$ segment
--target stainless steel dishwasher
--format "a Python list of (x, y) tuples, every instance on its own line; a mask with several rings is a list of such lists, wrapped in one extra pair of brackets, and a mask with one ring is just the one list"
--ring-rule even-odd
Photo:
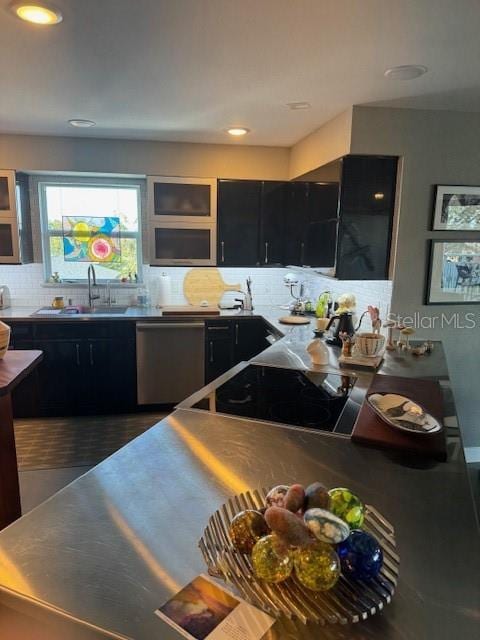
[(191, 322), (136, 323), (137, 376), (137, 401), (139, 405), (177, 403), (186, 398), (204, 385), (204, 356), (205, 322), (196, 320)]

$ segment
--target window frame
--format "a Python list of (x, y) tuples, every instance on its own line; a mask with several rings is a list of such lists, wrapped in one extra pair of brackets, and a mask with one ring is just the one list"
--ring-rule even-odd
[[(137, 283), (143, 282), (143, 254), (142, 250), (143, 242), (143, 230), (142, 191), (145, 187), (145, 180), (140, 178), (138, 180), (117, 178), (109, 178), (100, 176), (96, 177), (89, 176), (84, 178), (79, 176), (45, 175), (38, 175), (37, 180), (37, 189), (40, 225), (41, 248), (45, 282), (49, 283), (53, 274), (50, 247), (50, 237), (63, 237), (63, 230), (49, 230), (48, 225), (48, 215), (46, 199), (46, 187), (77, 187), (96, 188), (135, 189), (137, 194), (138, 220), (137, 231), (122, 231), (118, 236), (123, 239), (135, 239), (137, 243)], [(86, 274), (84, 278), (70, 278), (62, 280), (62, 284), (83, 284), (88, 281)], [(121, 283), (117, 278), (108, 279), (98, 277), (97, 283)], [(96, 262), (86, 263), (85, 274), (89, 264), (101, 264)]]

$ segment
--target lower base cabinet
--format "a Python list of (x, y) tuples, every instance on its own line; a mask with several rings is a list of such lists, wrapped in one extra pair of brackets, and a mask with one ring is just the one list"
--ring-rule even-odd
[[(45, 356), (35, 372), (18, 387), (13, 396), (14, 417), (30, 417), (100, 414), (135, 411), (136, 405), (135, 323), (117, 323), (112, 328), (111, 323), (87, 323), (83, 326), (72, 323), (68, 325), (54, 322), (32, 325), (32, 337), (30, 341), (13, 341), (14, 348), (40, 349)], [(15, 326), (12, 333), (15, 337)]]
[(267, 338), (270, 334), (265, 321), (259, 318), (247, 318), (243, 319), (211, 320), (206, 322), (205, 369), (205, 382), (209, 383), (227, 371), (239, 362), (249, 360), (269, 346)]
[[(130, 412), (137, 410), (135, 322), (61, 322), (57, 320), (32, 323), (12, 323), (12, 346), (16, 349), (40, 349), (43, 353), (43, 360), (33, 373), (20, 384), (13, 394), (14, 417), (18, 418), (86, 415)], [(267, 338), (270, 334), (267, 324), (260, 318), (218, 318), (206, 321), (205, 334), (205, 382), (211, 382), (239, 362), (249, 360), (269, 346)]]

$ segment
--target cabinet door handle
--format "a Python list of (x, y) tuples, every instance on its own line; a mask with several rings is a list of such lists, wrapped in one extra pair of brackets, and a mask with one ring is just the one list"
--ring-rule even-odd
[(212, 363), (214, 362), (213, 345), (213, 341), (210, 341), (209, 344), (209, 349), (210, 353), (209, 362)]
[(75, 345), (76, 349), (76, 362), (77, 366), (80, 366), (80, 346), (78, 343)]
[(223, 263), (225, 260), (224, 243), (225, 245), (224, 241), (221, 241), (221, 262)]
[(94, 366), (93, 348), (93, 346), (90, 342), (89, 349), (89, 353), (90, 365), (93, 366)]
[(301, 244), (301, 247), (300, 262), (302, 266), (304, 263), (304, 248), (305, 244), (303, 241)]
[(269, 263), (268, 262), (268, 253), (269, 243), (267, 242), (265, 242), (265, 264)]
[(239, 326), (237, 322), (235, 325), (235, 345), (238, 346), (239, 342)]

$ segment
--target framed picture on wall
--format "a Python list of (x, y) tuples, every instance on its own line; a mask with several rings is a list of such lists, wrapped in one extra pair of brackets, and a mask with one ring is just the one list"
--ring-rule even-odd
[(431, 245), (426, 304), (471, 304), (480, 303), (480, 242), (466, 240), (450, 241), (432, 240)]
[(433, 221), (433, 230), (464, 231), (480, 231), (480, 187), (464, 186), (454, 186), (436, 185), (436, 191)]

